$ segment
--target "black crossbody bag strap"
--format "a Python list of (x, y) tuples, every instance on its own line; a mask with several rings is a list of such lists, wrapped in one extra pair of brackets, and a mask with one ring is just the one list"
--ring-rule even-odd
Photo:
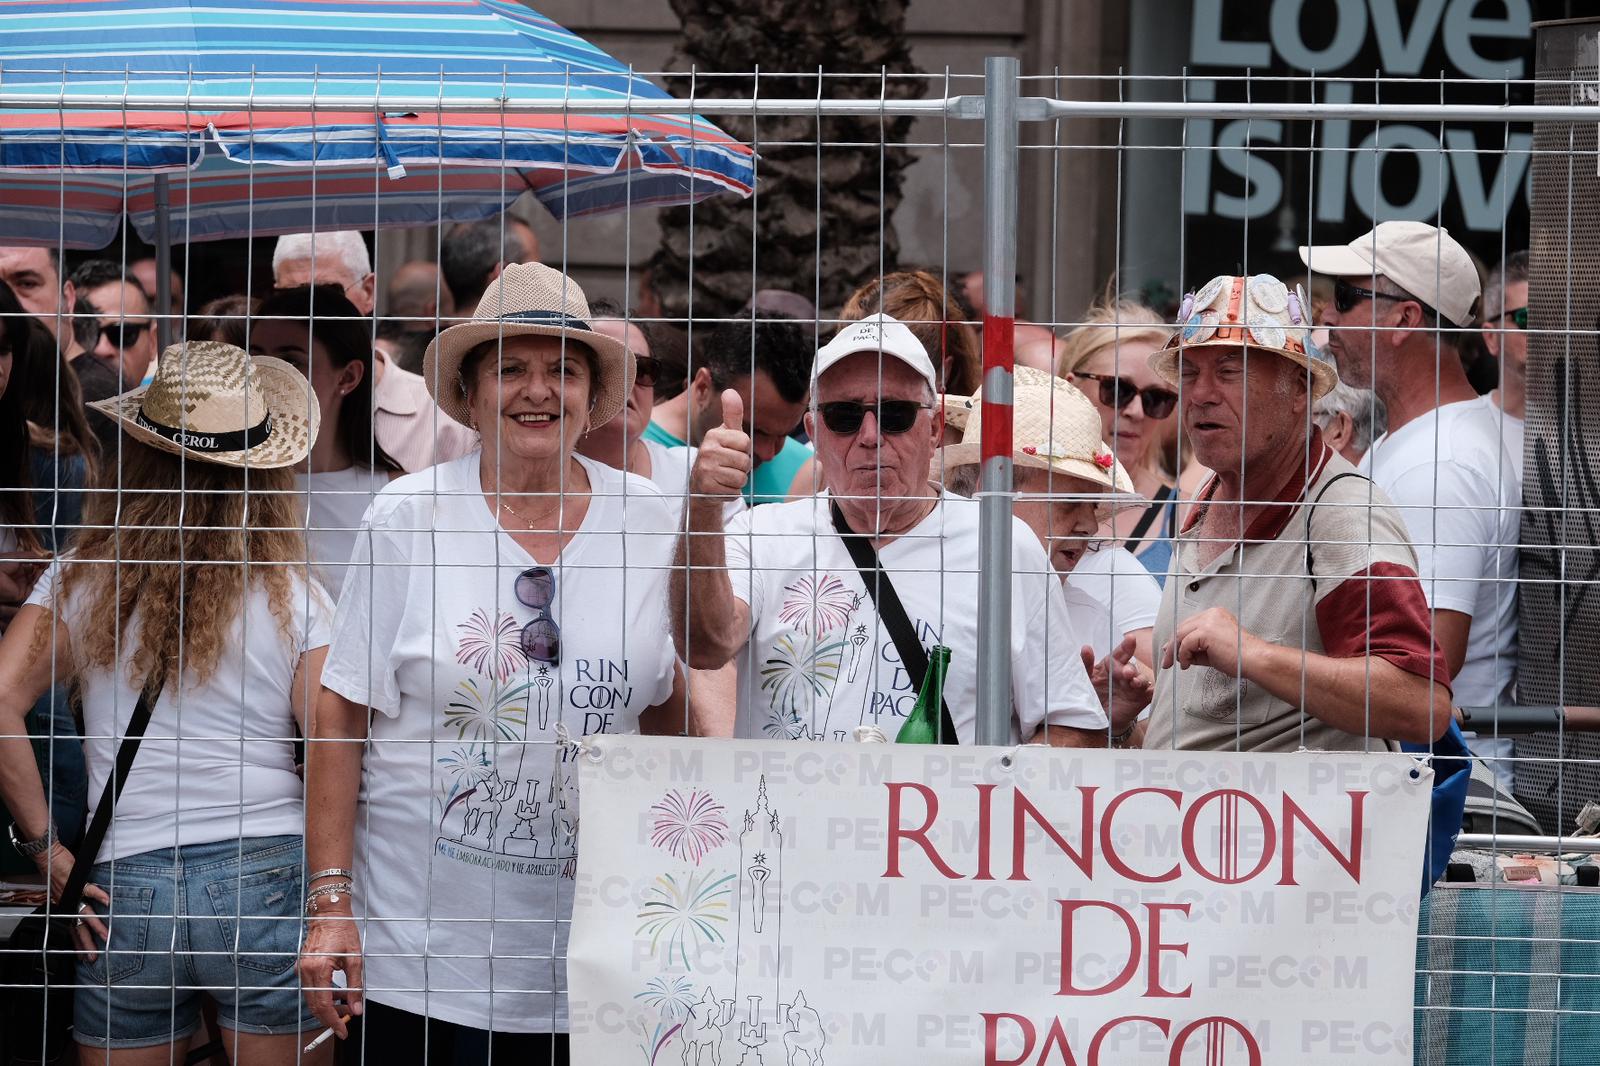
[(1305, 557), (1305, 568), (1315, 596), (1316, 582), (1312, 551), (1311, 520), (1315, 506), (1319, 505), (1328, 491), (1339, 481), (1348, 478), (1357, 478), (1363, 480), (1370, 480), (1358, 472), (1347, 471), (1336, 475), (1328, 480), (1311, 503), (1311, 507), (1307, 511)]
[[(829, 500), (834, 528), (847, 548), (880, 617), (899, 653), (902, 663), (915, 690), (920, 692), (929, 667), (927, 652), (916, 637), (914, 627), (899, 598), (890, 576), (882, 569), (869, 538), (850, 529), (836, 502)], [(952, 716), (941, 692), (941, 714), (940, 737), (942, 743), (959, 744)]]
[[(1130, 533), (1123, 546), (1129, 553), (1134, 553), (1146, 534), (1162, 511), (1167, 509), (1166, 504), (1175, 491), (1171, 487), (1163, 485), (1158, 491)], [(1172, 536), (1170, 528), (1167, 535)]]
[(129, 774), (134, 759), (152, 715), (152, 705), (159, 700), (162, 685), (158, 684), (146, 687), (141, 693), (123, 739), (118, 746), (114, 770), (103, 791), (89, 826), (79, 846), (72, 870), (58, 906), (60, 913), (71, 915), (78, 911), (83, 891), (109, 826), (115, 806)]

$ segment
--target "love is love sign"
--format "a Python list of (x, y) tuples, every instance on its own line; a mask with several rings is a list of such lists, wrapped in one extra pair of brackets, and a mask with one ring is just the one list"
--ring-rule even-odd
[(1340, 1062), (1409, 1064), (1419, 884), (1433, 773), (1406, 754), (1246, 754), (711, 741), (609, 736), (594, 740), (579, 764), (583, 807), (569, 964), (573, 1061), (681, 1066), (838, 1066), (895, 1062), (984, 1066), (1208, 1066)]

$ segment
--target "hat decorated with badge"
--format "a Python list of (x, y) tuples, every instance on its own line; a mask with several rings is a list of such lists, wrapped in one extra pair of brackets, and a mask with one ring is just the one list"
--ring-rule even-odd
[(88, 405), (115, 420), (128, 435), (159, 450), (218, 465), (267, 469), (291, 466), (305, 459), (317, 435), (321, 414), (305, 377), (286, 361), (269, 357), (252, 357), (236, 346), (216, 341), (193, 341), (170, 346), (161, 354), (152, 383)]
[(1275, 353), (1306, 368), (1311, 376), (1311, 400), (1318, 400), (1338, 385), (1339, 379), (1333, 361), (1310, 341), (1310, 304), (1305, 292), (1298, 284), (1292, 292), (1275, 276), (1259, 274), (1248, 276), (1219, 276), (1183, 298), (1178, 317), (1179, 329), (1150, 359), (1151, 370), (1176, 387), (1179, 383), (1179, 363), (1181, 350), (1208, 347), (1247, 348)]
[[(1088, 481), (1107, 490), (1111, 497), (1096, 503), (1114, 508), (1147, 503), (1136, 491), (1125, 469), (1101, 438), (1102, 422), (1098, 411), (1087, 397), (1067, 380), (1035, 368), (1020, 366), (1013, 371), (1013, 464), (1042, 469)], [(938, 460), (946, 470), (980, 462), (982, 390), (971, 396), (947, 396), (944, 402), (947, 423), (962, 428), (962, 441), (942, 448)]]

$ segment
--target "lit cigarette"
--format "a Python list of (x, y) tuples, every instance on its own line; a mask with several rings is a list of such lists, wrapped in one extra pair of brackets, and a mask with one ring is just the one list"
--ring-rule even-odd
[[(330, 1039), (334, 1034), (334, 1029), (329, 1027), (305, 1046), (304, 1052), (308, 1053), (314, 1050)], [(348, 1014), (342, 1014), (340, 1018), (341, 1023), (347, 1023), (352, 1017)]]

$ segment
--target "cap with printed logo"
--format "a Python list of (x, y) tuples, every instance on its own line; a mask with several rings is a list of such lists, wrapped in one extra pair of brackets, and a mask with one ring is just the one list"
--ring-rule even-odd
[(813, 381), (847, 356), (862, 352), (880, 352), (885, 356), (897, 359), (912, 368), (937, 390), (937, 375), (927, 350), (907, 326), (888, 314), (879, 313), (847, 325), (826, 345), (819, 350), (813, 368)]
[(1311, 272), (1336, 277), (1369, 280), (1380, 274), (1460, 328), (1473, 323), (1482, 285), (1469, 253), (1443, 228), (1412, 221), (1386, 221), (1347, 245), (1299, 246), (1299, 256)]

